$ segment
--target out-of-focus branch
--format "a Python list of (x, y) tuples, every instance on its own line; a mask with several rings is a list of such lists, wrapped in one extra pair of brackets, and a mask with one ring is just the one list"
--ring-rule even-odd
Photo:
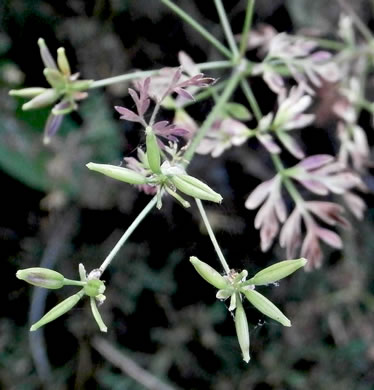
[(126, 356), (104, 338), (100, 337), (95, 337), (92, 342), (92, 345), (105, 359), (118, 368), (124, 373), (149, 390), (177, 390), (176, 388), (162, 382), (152, 374), (144, 369), (130, 358)]

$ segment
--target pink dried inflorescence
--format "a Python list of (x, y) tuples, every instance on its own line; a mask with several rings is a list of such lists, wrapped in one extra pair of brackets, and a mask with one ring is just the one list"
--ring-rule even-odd
[(359, 176), (345, 169), (346, 167), (329, 155), (317, 155), (306, 158), (296, 165), (279, 173), (273, 178), (259, 185), (248, 198), (244, 206), (249, 209), (255, 209), (262, 204), (255, 218), (255, 227), (260, 229), (261, 247), (263, 251), (268, 250), (273, 243), (276, 236), (280, 233), (279, 242), (281, 246), (286, 248), (288, 257), (294, 257), (300, 247), (301, 255), (309, 260), (308, 269), (319, 267), (322, 261), (322, 251), (320, 245), (320, 240), (337, 249), (341, 248), (342, 242), (338, 234), (331, 230), (322, 226), (321, 223), (332, 227), (341, 226), (347, 228), (349, 224), (343, 216), (344, 208), (336, 203), (328, 201), (313, 201), (305, 200), (299, 195), (293, 198), (295, 202), (295, 207), (288, 218), (285, 203), (281, 192), (284, 182), (288, 188), (296, 181), (315, 194), (325, 196), (333, 193), (341, 195), (347, 194), (361, 183)]

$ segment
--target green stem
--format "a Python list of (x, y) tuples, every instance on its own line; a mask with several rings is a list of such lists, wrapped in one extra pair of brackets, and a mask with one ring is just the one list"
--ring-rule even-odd
[(119, 83), (132, 80), (146, 77), (155, 75), (160, 71), (158, 70), (152, 70), (148, 71), (142, 71), (130, 73), (103, 79), (95, 81), (91, 84), (90, 89), (98, 88), (103, 87), (110, 85)]
[(210, 33), (202, 26), (184, 11), (179, 7), (169, 0), (159, 0), (168, 7), (186, 22), (204, 37), (208, 41), (219, 51), (226, 57), (230, 59), (232, 58), (231, 52), (223, 45)]
[(230, 24), (228, 20), (227, 15), (223, 6), (221, 0), (213, 0), (215, 1), (215, 5), (220, 19), (221, 24), (225, 34), (226, 38), (227, 41), (235, 59), (239, 59), (239, 53), (237, 45), (234, 38)]
[(222, 113), (223, 107), (229, 99), (236, 88), (242, 77), (242, 73), (236, 70), (233, 75), (229, 80), (226, 85), (224, 90), (217, 103), (209, 114), (205, 121), (203, 123), (200, 129), (195, 137), (187, 149), (184, 155), (185, 160), (190, 161), (194, 154), (196, 149), (213, 123), (220, 114)]
[(195, 95), (194, 96), (194, 100), (188, 100), (183, 103), (181, 107), (182, 108), (184, 108), (199, 102), (200, 101), (210, 97), (220, 91), (226, 86), (227, 82), (228, 81), (223, 81), (216, 84), (207, 88), (201, 92)]
[(252, 23), (255, 0), (248, 0), (247, 5), (245, 19), (241, 36), (239, 52), (239, 56), (242, 58), (244, 55), (246, 50), (249, 37), (249, 31), (251, 27)]
[[(287, 190), (289, 194), (297, 206), (301, 207), (304, 201), (302, 197), (292, 181), (285, 173), (284, 175), (285, 168), (281, 160), (277, 154), (271, 154), (271, 157), (275, 167), (278, 172), (281, 176), (282, 178), (282, 182)], [(304, 209), (304, 207), (301, 208)]]
[(260, 108), (251, 88), (247, 80), (242, 78), (241, 83), (241, 87), (249, 103), (257, 121), (259, 122), (263, 116)]
[(130, 236), (140, 223), (143, 220), (156, 204), (157, 198), (155, 195), (150, 202), (146, 206), (139, 214), (127, 229), (120, 239), (108, 255), (99, 268), (101, 275), (109, 265), (118, 252)]
[[(157, 75), (160, 71), (158, 68), (157, 70), (141, 71), (120, 75), (95, 81), (90, 85), (90, 89), (97, 88), (119, 83), (147, 77)], [(225, 60), (223, 61), (214, 61), (197, 64), (196, 65), (200, 70), (223, 69), (232, 67), (232, 62)]]
[(347, 48), (347, 44), (342, 42), (340, 42), (333, 40), (322, 38), (313, 37), (305, 36), (298, 35), (298, 37), (308, 40), (315, 41), (322, 48), (334, 50), (338, 51), (343, 50)]
[(215, 250), (221, 263), (224, 270), (225, 270), (226, 274), (230, 274), (230, 269), (217, 241), (209, 221), (202, 203), (200, 199), (195, 198), (196, 203), (204, 223)]
[(82, 287), (87, 284), (85, 283), (87, 282), (82, 281), (72, 280), (64, 278), (64, 285), (78, 286)]

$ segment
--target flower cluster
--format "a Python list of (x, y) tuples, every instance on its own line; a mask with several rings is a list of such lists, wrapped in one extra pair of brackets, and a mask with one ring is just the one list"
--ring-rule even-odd
[(55, 271), (49, 269), (36, 267), (20, 270), (16, 273), (17, 278), (25, 281), (35, 286), (50, 289), (58, 289), (68, 285), (79, 286), (83, 288), (77, 293), (67, 298), (49, 311), (39, 320), (31, 326), (30, 331), (35, 331), (41, 327), (54, 320), (71, 310), (85, 295), (89, 297), (92, 314), (99, 327), (102, 332), (107, 332), (107, 328), (102, 319), (97, 307), (96, 302), (100, 305), (105, 301), (105, 286), (104, 282), (100, 280), (100, 270), (94, 270), (87, 276), (84, 266), (80, 263), (79, 267), (80, 281), (67, 279), (61, 274)]
[(57, 49), (57, 65), (43, 38), (39, 38), (38, 43), (42, 60), (45, 67), (43, 73), (51, 88), (34, 87), (17, 90), (10, 90), (9, 95), (27, 98), (33, 98), (28, 102), (22, 105), (22, 110), (31, 110), (49, 106), (57, 102), (52, 109), (45, 126), (43, 142), (48, 144), (51, 138), (58, 130), (62, 122), (63, 116), (77, 109), (77, 101), (83, 100), (88, 96), (86, 90), (90, 88), (93, 80), (78, 80), (79, 73), (72, 74), (69, 62), (66, 56), (64, 47)]
[[(343, 216), (343, 207), (332, 202), (324, 201), (307, 201), (300, 197), (299, 193), (294, 194), (295, 208), (287, 218), (287, 210), (285, 201), (282, 195), (282, 183), (291, 191), (294, 187), (293, 181), (297, 181), (308, 190), (316, 195), (325, 196), (331, 193), (341, 195), (348, 193), (362, 182), (358, 175), (346, 170), (345, 166), (328, 155), (316, 155), (307, 158), (296, 165), (279, 173), (273, 178), (259, 185), (248, 198), (244, 206), (249, 209), (255, 209), (262, 204), (255, 218), (255, 228), (260, 229), (261, 247), (264, 252), (269, 249), (278, 233), (280, 232), (279, 241), (281, 246), (287, 248), (287, 256), (294, 257), (301, 245), (301, 255), (309, 260), (308, 269), (321, 266), (322, 253), (319, 243), (319, 238), (334, 248), (341, 248), (342, 242), (339, 236), (331, 230), (323, 227), (316, 221), (315, 216), (324, 223), (333, 227), (339, 225), (346, 228), (350, 226)], [(304, 240), (302, 236), (302, 221), (306, 232)]]
[(229, 311), (234, 313), (236, 333), (242, 353), (244, 361), (248, 363), (250, 359), (250, 355), (249, 351), (250, 345), (248, 321), (243, 306), (243, 296), (258, 310), (266, 316), (278, 322), (287, 327), (291, 327), (291, 321), (269, 300), (254, 289), (258, 286), (268, 285), (279, 281), (307, 264), (307, 260), (303, 258), (279, 262), (260, 271), (251, 278), (247, 280), (248, 271), (244, 270), (239, 273), (233, 270), (228, 274), (223, 276), (212, 267), (195, 257), (191, 257), (190, 261), (198, 273), (209, 283), (218, 289), (216, 296), (218, 300), (225, 300), (230, 299)]

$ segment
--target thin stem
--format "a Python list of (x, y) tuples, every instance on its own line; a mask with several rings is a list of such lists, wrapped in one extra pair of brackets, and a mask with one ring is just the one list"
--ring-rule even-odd
[(247, 5), (245, 19), (241, 36), (239, 52), (239, 56), (242, 57), (244, 56), (246, 50), (249, 37), (249, 31), (251, 27), (252, 23), (254, 6), (255, 0), (248, 0)]
[(117, 243), (108, 255), (99, 268), (101, 275), (109, 265), (115, 256), (130, 236), (140, 223), (152, 209), (156, 205), (157, 199), (155, 195), (150, 202), (146, 206), (139, 214), (131, 224)]
[[(143, 71), (139, 71), (125, 74), (99, 80), (95, 81), (91, 84), (90, 89), (102, 87), (119, 83), (147, 77), (157, 75), (161, 70), (157, 69), (155, 70)], [(195, 65), (201, 70), (220, 69), (229, 68), (233, 66), (231, 61), (224, 60), (222, 61), (215, 61), (207, 62)]]
[(196, 203), (204, 223), (215, 250), (222, 265), (227, 275), (230, 273), (230, 269), (217, 241), (209, 221), (202, 203), (200, 199), (195, 198)]
[(230, 59), (233, 57), (230, 51), (210, 33), (201, 25), (184, 11), (179, 7), (169, 0), (159, 0), (168, 7), (192, 27), (204, 37), (208, 41), (219, 51), (226, 57)]
[(203, 123), (200, 129), (195, 137), (192, 141), (183, 157), (188, 161), (191, 160), (194, 154), (196, 149), (207, 132), (212, 125), (214, 121), (222, 112), (223, 107), (229, 99), (236, 88), (241, 79), (243, 74), (237, 70), (236, 70), (233, 75), (229, 80), (222, 94), (214, 107), (206, 119)]
[(82, 286), (86, 285), (86, 282), (82, 281), (72, 280), (64, 278), (64, 285), (78, 286), (82, 287)]
[(239, 59), (239, 53), (237, 45), (234, 38), (230, 24), (228, 20), (227, 15), (223, 6), (221, 0), (213, 0), (215, 1), (215, 5), (220, 19), (221, 24), (225, 34), (226, 38), (227, 41), (235, 59)]
[(256, 119), (259, 122), (263, 116), (260, 108), (251, 88), (247, 80), (246, 79), (242, 79), (240, 84), (243, 91), (250, 105)]
[(364, 24), (360, 18), (356, 13), (352, 7), (344, 0), (337, 0), (341, 7), (352, 19), (357, 28), (361, 33), (364, 38), (370, 43), (373, 39), (373, 35), (369, 28)]
[(292, 181), (286, 174), (283, 174), (283, 171), (285, 171), (285, 168), (281, 160), (277, 154), (271, 154), (271, 157), (275, 167), (278, 172), (281, 176), (282, 177), (282, 181), (289, 194), (295, 203), (296, 205), (300, 206), (302, 205), (304, 201), (302, 197)]
[(347, 44), (342, 42), (337, 41), (324, 38), (321, 38), (305, 36), (298, 35), (298, 37), (308, 40), (315, 41), (321, 47), (327, 49), (336, 50), (338, 51), (343, 50), (347, 48)]
[(148, 71), (142, 71), (130, 73), (103, 79), (95, 81), (91, 84), (90, 89), (92, 89), (106, 86), (123, 82), (146, 77), (155, 75), (160, 71), (158, 70), (152, 70)]

